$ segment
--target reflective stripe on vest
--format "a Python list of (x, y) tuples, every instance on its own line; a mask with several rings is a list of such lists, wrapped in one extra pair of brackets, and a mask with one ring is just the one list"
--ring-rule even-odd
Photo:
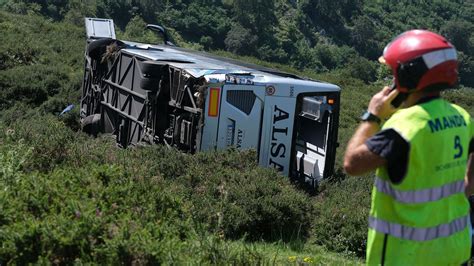
[(445, 198), (454, 194), (460, 193), (464, 193), (464, 180), (457, 181), (438, 187), (427, 189), (416, 190), (406, 191), (401, 191), (394, 188), (389, 181), (386, 181), (376, 176), (375, 182), (375, 186), (379, 192), (381, 192), (390, 196), (395, 200), (402, 203), (423, 203), (435, 201)]
[(465, 229), (468, 223), (469, 216), (464, 216), (460, 218), (454, 220), (449, 223), (427, 228), (418, 228), (406, 226), (381, 220), (371, 216), (369, 219), (369, 227), (379, 232), (393, 236), (399, 238), (415, 241), (426, 241), (431, 240), (442, 237), (447, 237), (452, 235)]

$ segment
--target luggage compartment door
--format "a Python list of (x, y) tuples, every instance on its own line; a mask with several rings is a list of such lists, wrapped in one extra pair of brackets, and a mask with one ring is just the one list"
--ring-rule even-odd
[(257, 150), (260, 142), (262, 113), (263, 111), (263, 103), (265, 88), (261, 86), (245, 85), (224, 85), (223, 90), (219, 119), (217, 142), (217, 148), (235, 147), (241, 149), (248, 149), (253, 148)]

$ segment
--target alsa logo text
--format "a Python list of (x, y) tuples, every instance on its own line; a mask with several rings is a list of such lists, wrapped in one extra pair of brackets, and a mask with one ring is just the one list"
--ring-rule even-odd
[(240, 129), (238, 129), (237, 137), (237, 141), (236, 148), (240, 148), (242, 147), (243, 137), (244, 134), (242, 130)]
[(269, 165), (274, 167), (279, 171), (284, 171), (284, 166), (278, 163), (278, 158), (285, 158), (286, 156), (287, 147), (285, 143), (281, 142), (281, 138), (284, 137), (286, 138), (288, 135), (288, 126), (282, 126), (279, 124), (287, 124), (281, 122), (288, 119), (289, 119), (289, 113), (275, 105), (274, 108), (272, 126), (270, 153)]

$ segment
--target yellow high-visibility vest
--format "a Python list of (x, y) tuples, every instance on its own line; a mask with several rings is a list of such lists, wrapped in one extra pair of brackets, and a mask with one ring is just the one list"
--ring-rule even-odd
[(469, 143), (474, 131), (470, 116), (465, 110), (442, 99), (435, 99), (428, 102), (397, 111), (384, 125), (383, 129), (394, 128), (410, 145), (406, 177), (398, 184), (391, 183), (386, 167), (377, 169), (372, 196), (372, 205), (369, 218), (369, 227), (367, 249), (367, 265), (459, 265), (470, 258), (471, 237), (469, 233), (469, 204), (464, 193), (464, 179), (468, 155)]

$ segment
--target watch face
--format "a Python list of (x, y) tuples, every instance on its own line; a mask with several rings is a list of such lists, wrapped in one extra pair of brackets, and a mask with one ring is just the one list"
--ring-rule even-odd
[(368, 112), (364, 112), (361, 117), (362, 122), (363, 121), (367, 121), (370, 117), (370, 113)]
[(368, 112), (364, 112), (360, 118), (362, 121), (369, 121), (370, 117), (370, 113)]

